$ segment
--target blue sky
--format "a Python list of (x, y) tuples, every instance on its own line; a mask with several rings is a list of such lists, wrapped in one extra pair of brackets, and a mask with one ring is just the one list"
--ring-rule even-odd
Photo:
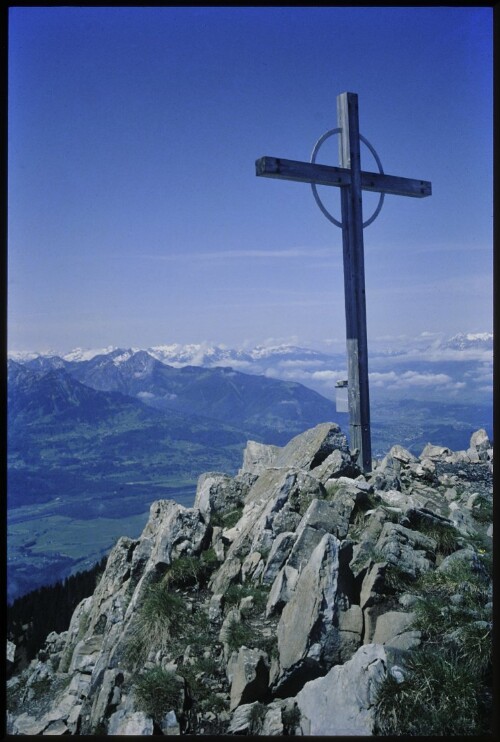
[[(327, 340), (345, 338), (341, 234), (318, 210), (309, 185), (255, 177), (255, 160), (262, 155), (309, 160), (314, 143), (327, 130), (336, 126), (336, 95), (348, 90), (359, 95), (360, 131), (376, 149), (387, 173), (432, 181), (433, 195), (423, 200), (388, 195), (379, 218), (364, 232), (369, 345), (380, 337), (415, 336), (425, 332), (483, 332), (492, 330), (492, 9), (487, 7), (371, 8), (163, 8), (19, 7), (10, 9), (9, 50), (9, 350), (68, 350), (74, 347), (133, 346), (210, 341), (235, 346), (278, 340), (319, 347)], [(334, 137), (321, 150), (316, 161), (338, 165)], [(338, 189), (319, 189), (326, 204), (339, 218)], [(376, 196), (364, 194), (364, 218), (375, 208)], [(377, 168), (365, 146), (361, 165), (369, 171)]]

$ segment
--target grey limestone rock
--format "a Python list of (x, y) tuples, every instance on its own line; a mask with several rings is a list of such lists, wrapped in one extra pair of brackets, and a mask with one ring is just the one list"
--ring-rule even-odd
[(86, 697), (90, 688), (91, 676), (87, 674), (77, 672), (72, 676), (68, 689), (68, 694), (76, 696), (79, 700)]
[(194, 504), (194, 508), (199, 509), (205, 519), (210, 517), (211, 513), (226, 513), (243, 504), (246, 495), (249, 489), (249, 484), (242, 478), (237, 477), (233, 478), (226, 474), (215, 472), (209, 472), (201, 475), (198, 480), (196, 494)]
[(275, 536), (285, 532), (294, 532), (301, 520), (301, 515), (288, 507), (283, 507), (280, 511), (275, 514), (272, 520), (272, 531)]
[(375, 725), (375, 705), (377, 690), (387, 673), (387, 660), (385, 650), (381, 645), (370, 644), (359, 648), (355, 655), (345, 664), (332, 667), (325, 676), (306, 683), (296, 696), (297, 704), (301, 714), (300, 727), (303, 735), (318, 736), (373, 736)]
[(409, 451), (401, 445), (395, 445), (391, 448), (389, 453), (393, 460), (397, 461), (404, 466), (408, 466), (408, 465), (417, 461), (417, 458)]
[(266, 618), (280, 612), (292, 596), (298, 577), (298, 570), (285, 564), (277, 574), (270, 590), (266, 606)]
[(319, 543), (327, 531), (304, 524), (298, 533), (286, 563), (288, 567), (291, 567), (299, 571), (307, 564), (312, 553), (315, 548)]
[(279, 701), (274, 701), (267, 706), (266, 710), (266, 714), (263, 721), (260, 733), (261, 736), (283, 736), (284, 732), (284, 727), (282, 719), (282, 714), (283, 702)]
[(491, 450), (491, 443), (485, 429), (479, 429), (472, 434), (469, 448), (467, 452), (470, 456), (471, 453), (477, 453), (480, 461), (487, 461), (490, 457), (489, 452)]
[(425, 572), (432, 568), (435, 559), (434, 554), (436, 547), (436, 542), (429, 537), (398, 524), (386, 522), (383, 527), (376, 546), (379, 552), (383, 554), (388, 563), (392, 564), (413, 577)]
[(250, 579), (257, 579), (262, 572), (264, 566), (263, 563), (260, 551), (251, 551), (244, 560), (241, 569), (241, 578), (243, 583)]
[(278, 534), (274, 540), (262, 574), (261, 580), (263, 584), (270, 584), (274, 581), (279, 570), (280, 570), (288, 556), (297, 537), (295, 533), (291, 532), (283, 532)]
[(29, 736), (34, 736), (42, 733), (46, 726), (45, 720), (35, 718), (24, 712), (15, 718), (12, 726), (14, 734)]
[(363, 609), (371, 606), (375, 604), (380, 593), (383, 591), (385, 583), (385, 575), (387, 567), (387, 562), (378, 562), (373, 564), (364, 577), (361, 588), (360, 597), (360, 607)]
[(329, 502), (331, 510), (330, 519), (333, 527), (329, 530), (342, 540), (347, 536), (352, 515), (356, 505), (366, 497), (366, 491), (356, 489), (353, 491), (341, 485), (335, 492)]
[(375, 631), (373, 638), (373, 643), (378, 644), (392, 644), (394, 639), (399, 636), (410, 630), (415, 614), (411, 612), (405, 612), (389, 611), (380, 615), (377, 620)]
[(256, 700), (255, 702), (241, 705), (235, 709), (228, 727), (228, 733), (233, 735), (250, 734), (253, 732), (252, 725), (252, 710), (258, 703)]
[(254, 441), (248, 441), (243, 454), (243, 462), (242, 467), (239, 471), (239, 474), (248, 473), (258, 476), (266, 469), (274, 465), (274, 462), (281, 448), (277, 446), (259, 443)]
[(290, 487), (288, 500), (285, 507), (292, 509), (303, 515), (312, 502), (317, 499), (322, 500), (327, 497), (327, 493), (324, 487), (315, 476), (303, 471), (296, 471), (293, 476), (294, 477)]
[(347, 504), (339, 497), (337, 501), (333, 502), (315, 499), (311, 501), (298, 526), (294, 535), (295, 539), (286, 562), (287, 566), (299, 571), (306, 565), (313, 551), (326, 533), (331, 533), (340, 539), (345, 537), (347, 533), (349, 517), (353, 508), (353, 500), (347, 495)]
[(335, 535), (340, 539), (344, 539), (347, 534), (350, 516), (354, 507), (354, 499), (346, 493), (338, 492), (333, 501), (320, 500), (316, 499), (312, 501), (304, 515), (300, 524), (297, 530), (299, 534), (302, 528), (310, 527), (325, 532), (331, 533)]
[(124, 676), (122, 672), (116, 668), (109, 669), (104, 672), (100, 686), (94, 698), (90, 716), (90, 727), (95, 727), (115, 709), (120, 699), (119, 689), (124, 680)]
[(271, 539), (274, 520), (287, 503), (291, 492), (296, 483), (297, 473), (291, 470), (275, 469), (268, 469), (258, 478), (248, 492), (244, 509), (239, 521), (231, 532), (223, 531), (223, 538), (228, 540), (230, 544), (227, 553), (227, 557), (237, 556), (243, 559), (252, 550), (263, 546), (263, 532), (268, 530)]
[(249, 595), (242, 598), (238, 606), (241, 614), (243, 617), (247, 617), (252, 614), (255, 607), (255, 602), (253, 596)]
[(341, 610), (338, 614), (339, 640), (339, 659), (342, 664), (352, 657), (361, 644), (364, 622), (362, 608), (355, 604), (350, 606), (347, 610)]
[(322, 464), (329, 455), (336, 449), (349, 453), (346, 436), (342, 433), (339, 426), (334, 423), (322, 423), (293, 438), (287, 445), (280, 450), (273, 462), (274, 467), (288, 467), (311, 471)]
[(152, 503), (150, 507), (150, 516), (140, 539), (151, 539), (152, 547), (147, 566), (151, 569), (161, 564), (169, 565), (174, 559), (180, 556), (189, 556), (199, 553), (207, 537), (207, 526), (202, 517), (200, 510), (193, 508), (187, 508), (171, 500), (159, 500)]
[(63, 735), (68, 734), (69, 730), (65, 722), (61, 719), (56, 720), (52, 721), (44, 728), (43, 735)]
[(174, 710), (169, 710), (165, 715), (161, 722), (160, 727), (163, 735), (180, 735), (180, 725)]
[(267, 694), (269, 677), (269, 665), (266, 653), (261, 650), (242, 646), (238, 652), (233, 652), (229, 660), (227, 668), (227, 677), (231, 684), (230, 701), (230, 711), (234, 710), (237, 706), (264, 699)]
[(376, 491), (382, 490), (393, 489), (400, 491), (402, 489), (401, 472), (403, 465), (401, 459), (392, 455), (391, 450), (381, 461), (372, 472), (370, 478)]
[(420, 455), (420, 459), (443, 459), (449, 456), (452, 452), (449, 448), (428, 443), (424, 448)]
[(108, 727), (107, 734), (113, 736), (148, 736), (153, 734), (153, 720), (142, 711), (130, 712), (123, 710), (119, 710), (112, 714), (110, 718)]
[(85, 634), (85, 630), (89, 623), (89, 615), (90, 609), (93, 603), (93, 597), (89, 597), (84, 599), (78, 604), (73, 613), (68, 630), (65, 633), (65, 643), (61, 653), (58, 671), (63, 672), (67, 671), (71, 662), (72, 654), (79, 639)]
[(413, 508), (423, 506), (426, 501), (425, 497), (417, 495), (417, 492), (412, 491), (411, 493), (404, 493), (397, 490), (390, 489), (379, 491), (381, 501), (391, 507), (398, 507), (403, 513), (409, 508)]
[(281, 674), (276, 687), (282, 686), (304, 666), (320, 668), (332, 663), (338, 651), (338, 631), (336, 597), (338, 577), (340, 541), (331, 534), (325, 534), (312, 553), (307, 563), (299, 574), (293, 595), (283, 609), (277, 629)]
[(228, 587), (233, 583), (237, 581), (241, 571), (241, 565), (240, 560), (236, 557), (230, 557), (225, 560), (220, 568), (215, 574), (213, 579), (210, 584), (210, 588), (214, 594), (220, 593), (224, 594)]
[(331, 478), (335, 479), (339, 477), (350, 477), (354, 478), (360, 474), (360, 470), (350, 453), (344, 450), (338, 449), (334, 449), (320, 465), (314, 468), (314, 474), (320, 481), (325, 482)]
[(359, 576), (363, 570), (367, 568), (371, 562), (373, 562), (372, 556), (386, 519), (386, 515), (382, 510), (378, 509), (371, 512), (370, 516), (363, 529), (360, 542), (353, 547), (353, 557), (350, 567), (355, 577)]
[[(293, 469), (272, 469), (264, 472), (250, 489), (242, 515), (232, 534), (224, 532), (225, 536), (231, 536), (231, 544), (227, 553), (227, 558), (235, 556), (244, 559), (250, 551), (269, 550), (275, 535), (283, 530), (281, 519), (278, 529), (274, 528), (275, 520), (283, 517), (284, 513), (295, 511), (305, 511), (312, 500), (325, 497), (326, 493), (320, 482), (307, 472)], [(284, 520), (289, 529), (290, 518)]]
[(103, 640), (102, 636), (98, 635), (94, 635), (86, 639), (82, 639), (76, 646), (74, 651), (69, 669), (70, 674), (76, 671), (91, 673), (95, 665), (102, 646)]
[(437, 571), (444, 572), (461, 563), (468, 567), (470, 567), (479, 573), (483, 573), (484, 569), (477, 555), (473, 549), (468, 547), (457, 550), (444, 558), (437, 568)]

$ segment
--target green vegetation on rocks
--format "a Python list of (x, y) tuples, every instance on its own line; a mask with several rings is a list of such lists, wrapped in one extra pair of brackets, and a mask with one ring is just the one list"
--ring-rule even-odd
[(422, 633), (423, 644), (408, 655), (403, 664), (403, 680), (388, 674), (379, 691), (377, 705), (378, 733), (384, 735), (439, 736), (476, 735), (488, 733), (491, 713), (492, 633), (492, 607), (490, 591), (490, 577), (479, 560), (474, 560), (474, 552), (471, 558), (456, 559), (444, 568), (426, 573), (414, 582), (411, 589), (418, 597), (414, 607), (415, 616), (413, 626)]
[(173, 637), (179, 634), (186, 616), (186, 611), (183, 599), (180, 595), (170, 591), (164, 581), (152, 584), (148, 588), (144, 600), (136, 613), (131, 637), (126, 650), (126, 658), (131, 665), (136, 667), (145, 661), (150, 651), (166, 651)]
[(138, 676), (135, 682), (135, 694), (137, 698), (139, 708), (151, 716), (156, 722), (160, 722), (164, 715), (172, 709), (178, 713), (182, 706), (182, 680), (174, 673), (157, 666)]

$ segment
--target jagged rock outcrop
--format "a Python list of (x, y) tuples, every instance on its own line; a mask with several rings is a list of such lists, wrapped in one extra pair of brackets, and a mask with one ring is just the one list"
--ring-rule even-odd
[(209, 517), (212, 512), (227, 513), (242, 505), (251, 483), (255, 478), (252, 473), (248, 474), (243, 473), (239, 476), (233, 478), (223, 473), (209, 472), (199, 477), (195, 499), (194, 507), (199, 509), (203, 516)]
[(482, 557), (491, 538), (493, 448), (484, 430), (474, 433), (468, 450), (457, 452), (429, 443), (419, 457), (396, 445), (369, 475), (360, 474), (338, 425), (325, 423), (297, 436), (283, 448), (248, 442), (241, 470), (235, 477), (212, 471), (200, 477), (192, 509), (170, 501), (153, 501), (148, 522), (139, 538), (119, 538), (94, 593), (79, 604), (66, 631), (48, 636), (44, 648), (26, 670), (8, 680), (9, 704), (8, 731), (13, 734), (96, 734), (148, 736), (152, 734), (369, 735), (377, 733), (376, 692), (386, 677), (401, 677), (403, 659), (422, 643), (422, 633), (414, 624), (420, 593), (413, 587), (427, 575), (456, 571), (458, 563), (484, 573)]
[(289, 689), (294, 686), (293, 681), (299, 674), (301, 684), (305, 677), (313, 677), (338, 660), (338, 624), (336, 599), (337, 595), (340, 544), (337, 538), (331, 534), (325, 533), (298, 574), (294, 590), (289, 600), (283, 608), (277, 629), (280, 670), (280, 674), (275, 684), (275, 691), (281, 695), (293, 695)]

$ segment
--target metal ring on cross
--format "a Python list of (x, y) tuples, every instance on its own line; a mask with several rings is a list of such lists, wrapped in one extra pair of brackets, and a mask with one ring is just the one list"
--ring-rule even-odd
[[(324, 133), (317, 141), (313, 149), (310, 162), (314, 165), (316, 158), (317, 152), (326, 139), (333, 135), (340, 134), (343, 128), (334, 128)], [(317, 188), (315, 183), (311, 183), (312, 192), (318, 206), (325, 216), (338, 227), (342, 228), (342, 222), (337, 220), (327, 211), (318, 195)], [(372, 154), (378, 166), (380, 174), (385, 174), (379, 157), (374, 148), (365, 137), (359, 134), (359, 138), (368, 148)], [(385, 194), (381, 192), (378, 204), (372, 216), (365, 222), (363, 222), (363, 228), (369, 226), (377, 217), (382, 207)]]

